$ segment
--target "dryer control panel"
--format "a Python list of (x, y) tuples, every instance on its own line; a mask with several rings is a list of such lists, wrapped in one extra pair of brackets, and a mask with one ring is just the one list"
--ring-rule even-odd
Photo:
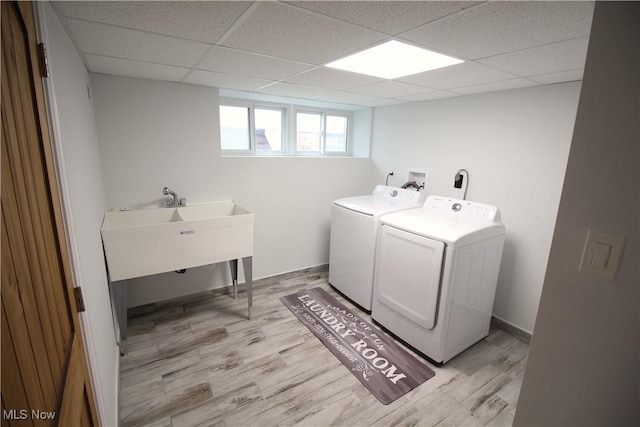
[(499, 210), (494, 206), (475, 202), (438, 196), (428, 196), (424, 205), (424, 209), (429, 211), (436, 212), (443, 214), (449, 214), (493, 222), (500, 222)]

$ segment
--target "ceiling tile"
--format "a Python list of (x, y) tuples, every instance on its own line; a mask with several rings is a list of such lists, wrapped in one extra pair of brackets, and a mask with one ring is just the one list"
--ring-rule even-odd
[(201, 2), (187, 1), (98, 1), (92, 2), (61, 1), (55, 3), (65, 16), (163, 34), (204, 42), (215, 43), (249, 7), (252, 2), (244, 1), (205, 1)]
[(319, 67), (314, 69), (287, 79), (286, 82), (337, 90), (343, 90), (368, 85), (375, 83), (384, 81), (383, 79), (356, 73), (322, 67)]
[(468, 59), (478, 59), (568, 39), (585, 36), (589, 34), (594, 2), (532, 1), (510, 2), (495, 1), (483, 3), (413, 30), (402, 35), (404, 39), (414, 42), (443, 53)]
[(400, 97), (401, 100), (411, 102), (423, 101), (439, 99), (458, 96), (460, 95), (457, 93), (447, 91), (443, 91), (437, 90), (439, 91), (433, 91), (420, 94)]
[(523, 78), (516, 78), (514, 79), (497, 81), (493, 82), (469, 86), (457, 88), (452, 88), (449, 90), (462, 94), (470, 94), (506, 90), (534, 86), (539, 83)]
[(436, 89), (447, 89), (486, 83), (501, 80), (512, 79), (517, 76), (484, 65), (472, 62), (467, 62), (401, 78), (397, 80)]
[(193, 67), (196, 63), (207, 51), (212, 45), (172, 37), (103, 24), (90, 23), (86, 21), (71, 19), (67, 23), (80, 49), (86, 54), (94, 54), (171, 65), (187, 67)]
[(366, 102), (370, 102), (379, 101), (383, 99), (377, 97), (366, 95), (347, 92), (338, 91), (316, 97), (315, 99), (320, 100), (331, 102), (359, 105)]
[(487, 58), (477, 61), (484, 64), (522, 76), (526, 76), (571, 70), (584, 67), (588, 44), (588, 37), (582, 37), (577, 39), (560, 42)]
[(199, 70), (193, 70), (182, 82), (214, 87), (249, 91), (253, 91), (272, 82), (265, 80), (214, 72)]
[(471, 6), (479, 2), (465, 1), (333, 1), (305, 1), (303, 2), (292, 2), (297, 6), (308, 9), (339, 19), (391, 35), (396, 35), (424, 24), (438, 19)]
[(530, 76), (529, 79), (545, 84), (550, 84), (562, 82), (575, 81), (582, 80), (583, 76), (583, 69), (576, 69), (567, 71), (537, 75)]
[(222, 44), (228, 47), (274, 56), (296, 61), (320, 65), (343, 56), (353, 51), (367, 47), (387, 37), (382, 34), (314, 13), (291, 5), (273, 2), (263, 2), (228, 37)]
[(372, 107), (380, 107), (387, 106), (396, 105), (404, 103), (404, 101), (397, 99), (381, 99), (374, 101), (366, 102), (362, 105), (364, 105)]
[(298, 98), (314, 98), (326, 94), (331, 91), (326, 89), (286, 83), (276, 83), (259, 89), (258, 92), (274, 95)]
[(197, 68), (210, 71), (215, 71), (225, 73), (242, 75), (250, 77), (262, 78), (270, 80), (280, 80), (314, 67), (314, 65), (306, 64), (237, 50), (221, 47), (216, 47), (207, 53), (198, 65)]
[(85, 55), (86, 62), (88, 67), (91, 72), (157, 80), (180, 81), (190, 69), (166, 65), (158, 64), (96, 55)]
[(428, 92), (430, 90), (426, 88), (405, 83), (396, 81), (386, 81), (384, 82), (370, 85), (350, 90), (349, 92), (357, 93), (385, 98), (388, 97), (399, 97)]

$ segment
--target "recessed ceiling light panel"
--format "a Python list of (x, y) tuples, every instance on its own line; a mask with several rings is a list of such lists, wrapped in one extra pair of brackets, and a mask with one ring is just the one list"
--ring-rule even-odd
[(396, 41), (390, 41), (346, 57), (326, 64), (327, 67), (339, 69), (387, 79), (393, 79), (448, 66), (464, 62), (464, 61), (414, 46)]

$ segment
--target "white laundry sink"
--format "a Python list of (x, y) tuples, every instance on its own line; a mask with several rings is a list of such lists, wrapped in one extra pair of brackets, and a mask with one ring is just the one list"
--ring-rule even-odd
[(111, 209), (106, 212), (101, 230), (105, 253), (111, 281), (116, 281), (221, 262), (251, 257), (253, 252), (253, 232), (254, 214), (231, 201), (220, 201), (193, 205), (182, 207), (142, 209), (124, 211)]

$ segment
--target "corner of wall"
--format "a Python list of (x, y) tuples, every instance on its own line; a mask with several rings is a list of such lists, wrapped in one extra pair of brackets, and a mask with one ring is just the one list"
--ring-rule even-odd
[[(529, 357), (513, 425), (518, 426), (547, 425), (640, 425), (640, 393), (638, 382), (640, 375), (640, 353), (638, 335), (640, 293), (638, 286), (640, 195), (637, 168), (640, 157), (639, 135), (640, 97), (640, 2), (596, 2), (580, 100), (553, 240)], [(589, 229), (627, 237), (620, 269), (615, 280), (608, 280), (579, 271), (580, 259)]]

